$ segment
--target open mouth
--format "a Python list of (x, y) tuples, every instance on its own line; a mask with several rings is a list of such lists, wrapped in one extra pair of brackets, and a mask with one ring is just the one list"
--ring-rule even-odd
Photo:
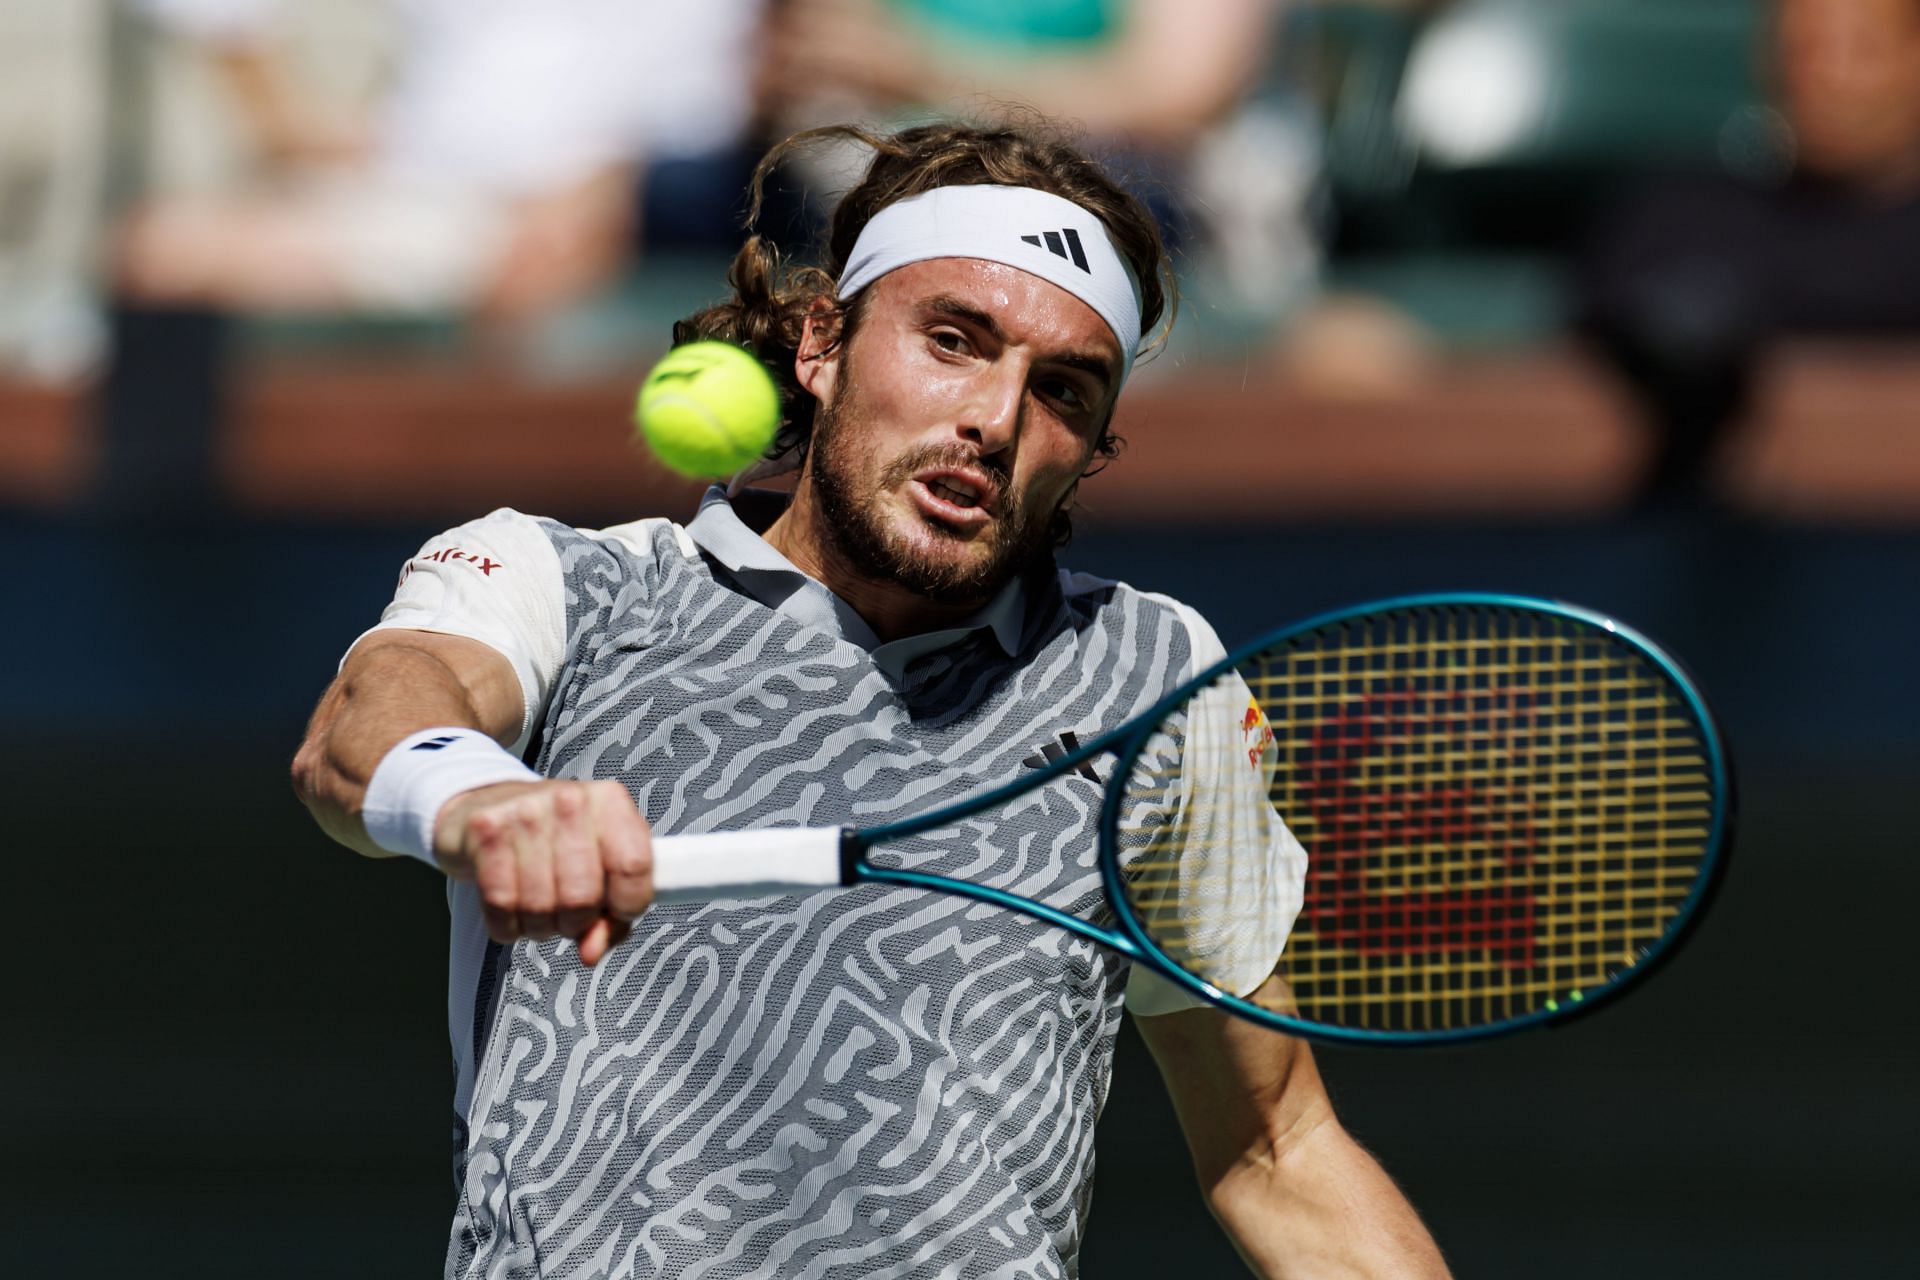
[(984, 518), (993, 514), (996, 506), (997, 488), (985, 475), (969, 470), (943, 467), (922, 472), (914, 478), (938, 514), (971, 519)]
[(945, 478), (935, 478), (926, 482), (930, 490), (938, 496), (956, 505), (966, 508), (975, 507), (981, 505), (981, 494), (970, 485), (961, 484)]

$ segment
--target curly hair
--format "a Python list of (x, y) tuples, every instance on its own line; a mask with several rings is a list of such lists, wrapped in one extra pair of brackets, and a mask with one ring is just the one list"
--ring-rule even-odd
[[(1060, 131), (1044, 123), (1003, 121), (987, 124), (942, 122), (882, 135), (853, 125), (835, 125), (794, 134), (773, 147), (757, 164), (750, 187), (749, 234), (727, 272), (734, 296), (674, 324), (673, 345), (714, 338), (749, 348), (767, 366), (781, 392), (784, 416), (770, 453), (804, 452), (813, 432), (816, 400), (795, 381), (794, 365), (806, 321), (825, 299), (827, 322), (833, 326), (828, 351), (849, 339), (858, 328), (865, 291), (842, 306), (834, 291), (860, 233), (875, 214), (896, 202), (942, 186), (984, 184), (1030, 187), (1073, 201), (1098, 217), (1141, 284), (1141, 332), (1150, 334), (1177, 310), (1177, 286), (1158, 225), (1147, 208)], [(829, 141), (858, 143), (873, 152), (866, 174), (839, 201), (831, 217), (819, 265), (790, 265), (771, 241), (756, 232), (766, 180), (783, 158), (798, 148)], [(1108, 420), (1097, 439), (1094, 456), (1103, 463), (1117, 455), (1122, 443)], [(1164, 343), (1164, 328), (1148, 349)]]

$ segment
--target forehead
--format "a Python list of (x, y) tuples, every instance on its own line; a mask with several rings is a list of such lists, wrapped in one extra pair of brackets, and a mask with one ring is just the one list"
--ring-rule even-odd
[(945, 298), (961, 302), (994, 320), (1007, 340), (1049, 351), (1101, 354), (1116, 362), (1120, 355), (1118, 339), (1097, 312), (1083, 300), (1057, 285), (1009, 265), (975, 258), (938, 258), (907, 264), (886, 274), (869, 286), (868, 313), (896, 311), (904, 317), (936, 299)]

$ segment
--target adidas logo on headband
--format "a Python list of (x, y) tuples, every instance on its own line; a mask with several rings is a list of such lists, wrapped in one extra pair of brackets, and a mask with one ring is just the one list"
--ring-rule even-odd
[(1044, 247), (1056, 256), (1064, 259), (1070, 257), (1075, 266), (1088, 274), (1092, 272), (1077, 230), (1064, 227), (1061, 231), (1047, 231), (1042, 233), (1021, 235), (1020, 240), (1037, 247)]
[[(888, 272), (909, 264), (939, 258), (972, 258), (1009, 265), (1051, 283), (1086, 303), (1101, 317), (1118, 341), (1121, 364), (1118, 380), (1124, 382), (1140, 343), (1141, 292), (1133, 271), (1087, 209), (1065, 198), (1034, 189), (986, 184), (960, 184), (938, 187), (897, 201), (877, 211), (858, 234), (836, 288), (837, 298), (848, 299)], [(1038, 225), (1057, 229), (1025, 233), (1019, 229)]]

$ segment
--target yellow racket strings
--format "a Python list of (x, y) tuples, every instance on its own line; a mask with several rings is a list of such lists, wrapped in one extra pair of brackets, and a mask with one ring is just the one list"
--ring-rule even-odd
[[(1129, 776), (1123, 847), (1137, 851), (1127, 867), (1130, 903), (1156, 941), (1182, 966), (1232, 993), (1321, 1024), (1385, 1030), (1436, 1030), (1484, 1025), (1575, 1002), (1634, 964), (1668, 931), (1700, 874), (1713, 811), (1708, 755), (1685, 699), (1651, 658), (1601, 631), (1555, 615), (1487, 608), (1408, 612), (1348, 622), (1255, 656), (1173, 716)], [(1247, 810), (1264, 801), (1307, 851), (1304, 897), (1289, 898), (1275, 887), (1283, 844), (1249, 824)], [(1275, 914), (1298, 908), (1281, 950)]]

